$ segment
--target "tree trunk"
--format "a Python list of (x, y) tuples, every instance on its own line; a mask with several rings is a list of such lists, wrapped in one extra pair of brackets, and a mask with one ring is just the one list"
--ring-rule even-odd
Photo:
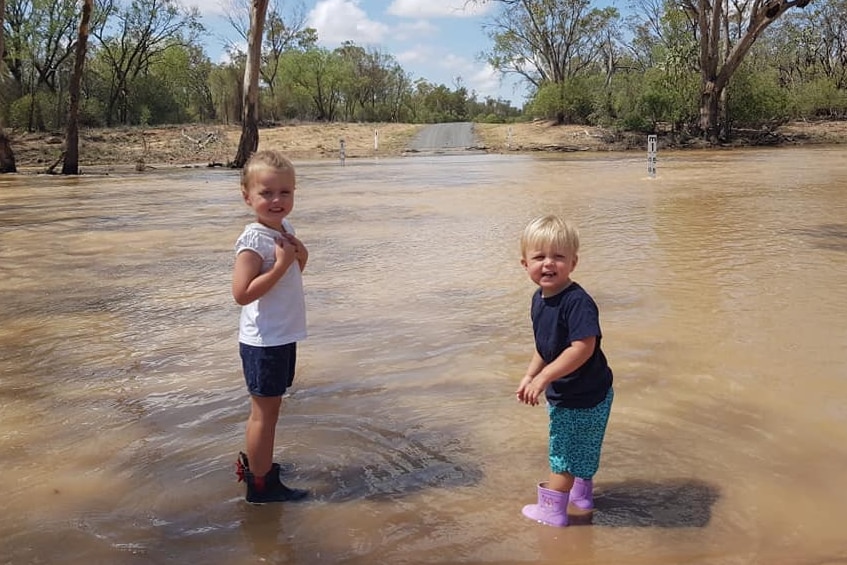
[(63, 175), (75, 175), (79, 173), (78, 162), (79, 153), (78, 148), (78, 126), (80, 86), (86, 54), (90, 20), (93, 7), (93, 0), (83, 0), (82, 12), (75, 54), (75, 64), (69, 87), (69, 106), (65, 140), (65, 151), (62, 171)]
[(248, 50), (245, 69), (242, 117), (242, 131), (236, 156), (232, 164), (233, 168), (242, 168), (253, 153), (257, 150), (259, 142), (258, 126), (259, 110), (259, 90), (258, 81), (261, 62), (261, 51), (264, 25), (268, 3), (268, 0), (251, 0), (251, 22), (248, 40)]
[(760, 34), (786, 11), (794, 6), (804, 8), (811, 0), (768, 0), (754, 3), (747, 27), (737, 43), (730, 49), (722, 65), (719, 64), (722, 11), (723, 6), (721, 1), (697, 0), (696, 11), (698, 18), (701, 75), (700, 128), (705, 138), (714, 144), (718, 142), (720, 124), (719, 122), (722, 94), (734, 74)]
[(717, 144), (719, 140), (718, 132), (719, 128), (718, 115), (719, 117), (719, 103), (721, 97), (713, 82), (707, 82), (701, 94), (700, 109), (700, 125), (701, 131), (706, 139), (712, 144)]
[[(2, 116), (0, 116), (0, 173), (16, 173), (16, 165), (14, 155), (10, 142), (3, 129)], [(5, 40), (4, 34), (5, 0), (0, 0), (0, 69), (3, 68)]]
[(4, 131), (0, 128), (0, 173), (16, 173), (16, 166), (14, 154), (11, 147), (10, 141)]

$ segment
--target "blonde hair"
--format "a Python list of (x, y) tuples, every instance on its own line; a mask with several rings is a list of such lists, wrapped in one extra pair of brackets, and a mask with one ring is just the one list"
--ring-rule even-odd
[(264, 150), (253, 153), (245, 164), (241, 172), (241, 178), (240, 182), (242, 191), (246, 192), (249, 187), (250, 177), (256, 172), (262, 169), (271, 169), (275, 171), (290, 171), (294, 175), (295, 169), (293, 164), (284, 154), (279, 151), (273, 150)]
[(525, 228), (521, 237), (520, 244), (522, 257), (526, 257), (526, 253), (529, 248), (539, 248), (551, 245), (557, 250), (561, 250), (575, 257), (579, 250), (579, 232), (576, 227), (560, 217), (553, 215), (547, 215), (533, 219)]

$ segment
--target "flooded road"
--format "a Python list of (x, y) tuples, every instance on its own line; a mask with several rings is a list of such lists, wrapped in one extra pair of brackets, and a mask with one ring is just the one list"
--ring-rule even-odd
[[(254, 507), (245, 503), (233, 470), (248, 409), (236, 343), (238, 309), (229, 294), (234, 241), (250, 217), (238, 194), (237, 171), (188, 170), (78, 178), (0, 176), (0, 563), (352, 563), (549, 563), (646, 564), (847, 563), (847, 211), (847, 159), (838, 147), (660, 154), (658, 178), (648, 178), (643, 155), (581, 154), (547, 157), (469, 155), (299, 164), (297, 205), (290, 219), (311, 251), (305, 281), (311, 336), (300, 347), (297, 380), (280, 419), (276, 443), (287, 483), (314, 491), (306, 503)], [(554, 529), (531, 523), (519, 513), (546, 474), (546, 412), (518, 404), (512, 394), (532, 352), (528, 307), (533, 287), (519, 264), (518, 236), (528, 219), (547, 212), (562, 214), (580, 225), (583, 242), (575, 278), (593, 294), (600, 307), (606, 353), (615, 372), (616, 395), (599, 474), (594, 525)]]

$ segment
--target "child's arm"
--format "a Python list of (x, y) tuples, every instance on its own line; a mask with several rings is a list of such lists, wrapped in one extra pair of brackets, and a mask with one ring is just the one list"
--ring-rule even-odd
[(523, 402), (526, 394), (526, 389), (536, 375), (544, 368), (545, 364), (541, 356), (536, 349), (534, 351), (533, 356), (526, 370), (525, 375), (520, 382), (518, 388), (515, 392), (518, 400)]
[(236, 302), (243, 306), (256, 300), (269, 291), (283, 275), (296, 258), (295, 246), (284, 238), (280, 238), (275, 249), (275, 262), (271, 269), (264, 273), (260, 274), (262, 263), (261, 256), (254, 251), (246, 250), (239, 253), (236, 257), (232, 286), (232, 294)]
[[(526, 375), (522, 381), (517, 393), (519, 401), (534, 406), (539, 403), (539, 398), (544, 392), (547, 386), (555, 380), (572, 373), (584, 364), (592, 356), (596, 343), (596, 336), (574, 341), (550, 364), (541, 367), (539, 371), (533, 375), (530, 371), (533, 367), (536, 361), (534, 356)], [(536, 351), (536, 355), (540, 361), (540, 356)]]

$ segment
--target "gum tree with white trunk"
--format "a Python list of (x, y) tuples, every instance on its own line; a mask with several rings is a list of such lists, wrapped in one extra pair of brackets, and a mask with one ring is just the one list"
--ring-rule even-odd
[(262, 45), (268, 0), (252, 0), (250, 12), (250, 27), (248, 37), (248, 44), (243, 87), (242, 128), (241, 134), (236, 155), (232, 164), (232, 168), (242, 168), (253, 153), (258, 149), (259, 139), (258, 129), (259, 111), (259, 78), (261, 65)]

